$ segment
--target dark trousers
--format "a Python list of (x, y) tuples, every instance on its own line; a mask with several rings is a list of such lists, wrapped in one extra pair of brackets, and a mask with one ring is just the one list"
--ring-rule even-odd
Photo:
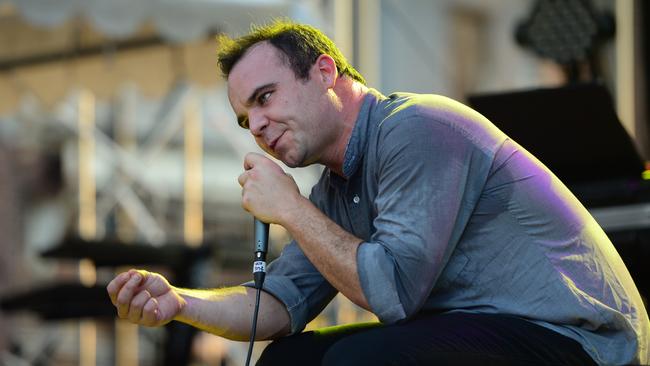
[(442, 314), (423, 314), (405, 323), (387, 326), (376, 323), (369, 323), (332, 327), (303, 333), (274, 341), (264, 351), (257, 366), (278, 365), (322, 365), (326, 366), (367, 365), (394, 365), (398, 366), (417, 365), (496, 365), (500, 366), (517, 365), (595, 365), (595, 363), (576, 341), (545, 328), (517, 317), (491, 314), (446, 313)]

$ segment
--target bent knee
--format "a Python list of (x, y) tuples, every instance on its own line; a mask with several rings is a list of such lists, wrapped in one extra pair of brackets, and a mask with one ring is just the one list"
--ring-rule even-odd
[(365, 342), (361, 342), (357, 339), (348, 339), (346, 338), (336, 343), (329, 348), (322, 359), (322, 366), (348, 366), (379, 365), (392, 365), (390, 357), (391, 350), (383, 350), (375, 345)]
[(261, 355), (256, 364), (257, 366), (280, 365), (289, 363), (285, 361), (290, 360), (290, 355), (292, 354), (292, 350), (288, 342), (282, 342), (282, 340), (276, 340), (269, 344), (263, 351)]

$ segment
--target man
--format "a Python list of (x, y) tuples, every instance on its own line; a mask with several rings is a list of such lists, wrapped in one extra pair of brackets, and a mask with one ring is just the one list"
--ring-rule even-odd
[[(576, 198), (537, 160), (472, 109), (441, 96), (398, 93), (386, 97), (369, 88), (326, 36), (309, 26), (277, 22), (236, 40), (222, 40), (219, 63), (228, 81), (229, 100), (242, 127), (248, 128), (261, 148), (290, 167), (323, 164), (326, 168), (308, 199), (302, 197), (291, 177), (267, 157), (252, 152), (246, 156), (241, 177), (242, 207), (263, 221), (284, 226), (295, 239), (269, 267), (262, 300), (257, 339), (275, 339), (258, 361), (263, 365), (439, 365), (526, 365), (541, 364), (570, 365), (648, 363), (648, 317), (636, 287), (608, 238)], [(254, 295), (251, 285), (217, 290), (191, 290), (175, 288), (157, 274), (134, 270), (118, 275), (107, 288), (120, 317), (152, 327), (175, 319), (231, 339), (248, 339)], [(382, 324), (357, 325), (300, 334), (306, 323), (319, 313), (337, 292), (377, 315)]]

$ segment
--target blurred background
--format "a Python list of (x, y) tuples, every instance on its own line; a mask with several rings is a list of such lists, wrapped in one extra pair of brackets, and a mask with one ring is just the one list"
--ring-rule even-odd
[[(175, 286), (211, 288), (249, 281), (252, 255), (252, 219), (241, 207), (238, 180), (245, 152), (260, 151), (248, 133), (236, 125), (216, 63), (217, 34), (236, 36), (245, 33), (252, 23), (263, 23), (279, 16), (314, 25), (331, 37), (371, 86), (386, 94), (397, 91), (443, 94), (471, 104), (544, 161), (570, 186), (610, 235), (645, 296), (647, 290), (645, 265), (650, 245), (650, 188), (645, 163), (649, 152), (647, 99), (650, 5), (642, 0), (53, 0), (0, 0), (0, 365), (243, 365), (247, 344), (232, 342), (174, 323), (159, 329), (141, 328), (117, 319), (104, 288), (115, 274), (134, 266), (164, 273)], [(309, 327), (373, 320), (373, 316), (339, 296)], [(306, 196), (320, 173), (320, 167), (288, 169)], [(271, 226), (271, 257), (277, 256), (289, 237), (281, 227)]]

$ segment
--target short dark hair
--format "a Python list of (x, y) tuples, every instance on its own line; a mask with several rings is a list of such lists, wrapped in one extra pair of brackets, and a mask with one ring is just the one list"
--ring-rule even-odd
[(224, 35), (217, 36), (218, 46), (218, 64), (224, 77), (227, 78), (233, 68), (250, 47), (260, 42), (267, 41), (277, 49), (281, 51), (284, 56), (284, 60), (293, 70), (296, 78), (305, 80), (309, 79), (309, 71), (320, 55), (325, 54), (333, 57), (340, 75), (347, 75), (353, 79), (365, 85), (365, 80), (357, 70), (349, 64), (334, 42), (317, 29), (309, 25), (299, 24), (286, 20), (276, 20), (269, 24), (261, 26), (253, 25), (249, 34), (234, 39)]

